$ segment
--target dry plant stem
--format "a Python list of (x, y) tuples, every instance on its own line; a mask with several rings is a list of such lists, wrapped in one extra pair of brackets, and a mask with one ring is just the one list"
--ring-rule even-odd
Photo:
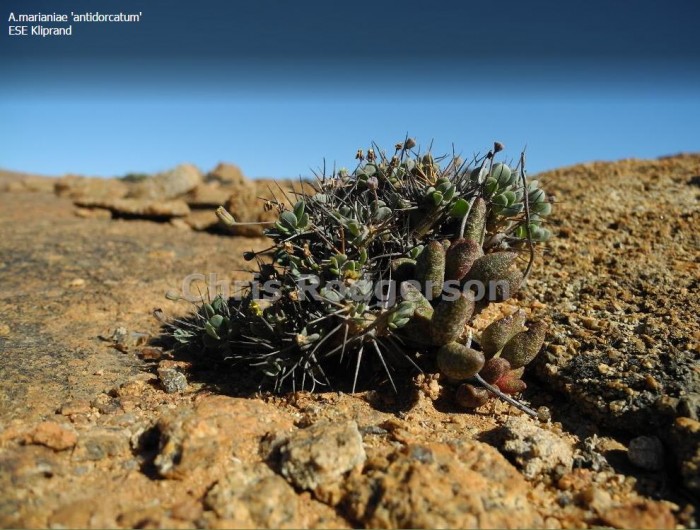
[(519, 410), (533, 417), (538, 418), (537, 412), (514, 399), (506, 394), (502, 392), (496, 387), (488, 383), (478, 374), (474, 377), (478, 382), (488, 390), (502, 399), (515, 407)]
[(529, 200), (527, 184), (525, 173), (525, 154), (523, 150), (520, 159), (520, 171), (524, 192), (524, 200), (526, 224), (526, 228), (528, 239), (528, 243), (530, 254), (529, 262), (520, 285), (521, 288), (526, 282), (534, 264), (535, 254), (534, 245), (532, 239), (530, 223)]

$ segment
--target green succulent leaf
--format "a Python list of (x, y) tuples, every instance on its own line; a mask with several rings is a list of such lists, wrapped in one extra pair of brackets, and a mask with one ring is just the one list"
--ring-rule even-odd
[(359, 252), (359, 257), (358, 261), (362, 266), (366, 263), (368, 259), (368, 255), (367, 250), (366, 248), (361, 248)]
[(304, 213), (301, 218), (301, 219), (298, 220), (297, 227), (298, 229), (302, 230), (308, 227), (309, 223), (310, 217), (308, 213)]
[(339, 292), (332, 289), (326, 288), (325, 287), (321, 289), (320, 294), (321, 297), (330, 302), (339, 303), (342, 301), (342, 297)]
[(417, 245), (409, 251), (409, 257), (412, 259), (417, 259), (417, 257), (421, 254), (424, 249), (424, 245)]
[(491, 177), (495, 179), (498, 182), (499, 186), (505, 186), (510, 183), (511, 175), (511, 169), (506, 164), (502, 163), (497, 163), (493, 165), (491, 173)]
[(508, 206), (508, 197), (504, 194), (499, 194), (492, 199), (493, 204), (494, 204), (498, 206), (504, 207)]
[(377, 171), (377, 166), (376, 166), (372, 164), (366, 164), (363, 168), (364, 174), (365, 174), (369, 177), (374, 176)]
[(551, 232), (547, 229), (543, 227), (537, 227), (533, 236), (533, 239), (538, 242), (546, 242), (551, 236)]
[(431, 285), (431, 291), (433, 299), (437, 299), (442, 292), (444, 280), (446, 251), (442, 244), (437, 241), (431, 241), (420, 254), (417, 259), (415, 273), (415, 278), (425, 286)]
[(386, 220), (392, 216), (392, 210), (388, 207), (384, 206), (377, 209), (373, 216), (373, 220), (376, 222), (380, 222)]
[(393, 330), (401, 328), (408, 324), (410, 320), (410, 318), (399, 318), (391, 321), (388, 325), (389, 328)]
[(507, 206), (513, 205), (516, 201), (517, 200), (517, 196), (515, 192), (511, 190), (505, 190), (501, 195), (505, 197), (507, 200)]
[(295, 205), (293, 210), (295, 215), (296, 219), (300, 221), (301, 220), (303, 215), (304, 215), (306, 205), (304, 200), (299, 200)]
[(545, 194), (543, 190), (541, 189), (536, 189), (529, 192), (528, 195), (529, 202), (532, 204), (542, 202), (545, 200)]
[(449, 216), (456, 218), (460, 218), (464, 217), (467, 213), (469, 209), (469, 202), (462, 198), (458, 198), (452, 205), (449, 212)]
[(192, 338), (196, 336), (195, 333), (180, 328), (174, 330), (173, 334), (173, 338), (178, 342), (182, 344), (186, 344), (190, 342)]
[(485, 200), (479, 196), (474, 202), (470, 211), (469, 212), (464, 234), (464, 238), (482, 243), (483, 243), (483, 237), (486, 220), (487, 206)]
[(205, 330), (207, 334), (211, 337), (215, 339), (220, 340), (220, 336), (218, 335), (216, 330), (214, 326), (208, 321), (205, 324)]
[(214, 315), (209, 319), (208, 323), (212, 325), (212, 327), (216, 328), (216, 329), (220, 328), (224, 321), (224, 317), (222, 315), (216, 314), (218, 315)]
[(361, 228), (360, 224), (356, 221), (355, 222), (354, 220), (347, 223), (347, 227), (350, 233), (354, 236), (359, 236), (361, 232)]
[(482, 168), (480, 167), (476, 167), (471, 171), (470, 176), (470, 181), (474, 183), (478, 182), (480, 177), (482, 173)]
[(516, 216), (521, 213), (524, 209), (524, 205), (521, 203), (517, 203), (503, 208), (502, 207), (499, 213), (505, 217), (512, 217)]
[(217, 295), (211, 303), (211, 306), (215, 313), (219, 313), (223, 310), (226, 305), (226, 301), (224, 299), (221, 295)]
[(280, 222), (287, 227), (293, 230), (296, 229), (298, 221), (296, 216), (293, 212), (285, 210), (280, 215)]
[(550, 214), (552, 208), (551, 203), (547, 202), (539, 202), (531, 207), (531, 211), (539, 215), (546, 216)]
[(498, 190), (499, 186), (497, 180), (491, 177), (488, 177), (485, 182), (485, 192), (488, 196), (492, 195)]

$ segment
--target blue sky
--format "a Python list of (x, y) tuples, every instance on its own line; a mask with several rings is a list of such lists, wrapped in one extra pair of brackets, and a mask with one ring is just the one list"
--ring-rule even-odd
[[(0, 58), (0, 168), (54, 175), (69, 173), (110, 176), (162, 170), (181, 162), (192, 162), (206, 171), (222, 160), (238, 164), (249, 177), (304, 177), (323, 163), (352, 167), (354, 151), (374, 141), (389, 149), (408, 132), (425, 149), (432, 140), (437, 154), (456, 150), (466, 156), (489, 148), (494, 140), (502, 141), (513, 159), (526, 144), (531, 173), (579, 162), (637, 157), (648, 158), (685, 151), (700, 151), (697, 129), (700, 118), (700, 45), (692, 21), (700, 12), (696, 3), (679, 1), (669, 13), (659, 3), (635, 2), (636, 12), (593, 1), (577, 12), (547, 7), (547, 2), (501, 2), (498, 17), (488, 16), (488, 23), (460, 21), (459, 4), (447, 2), (429, 18), (414, 9), (424, 4), (407, 0), (403, 12), (373, 12), (373, 21), (385, 15), (393, 22), (388, 26), (369, 21), (358, 2), (353, 11), (337, 14), (324, 4), (299, 3), (296, 11), (282, 12), (288, 4), (266, 0), (255, 3), (204, 0), (197, 14), (161, 0), (125, 0), (120, 9), (143, 10), (148, 17), (139, 27), (76, 27), (71, 41), (2, 40)], [(73, 0), (47, 2), (10, 0), (8, 9), (55, 11), (61, 9), (114, 9), (114, 2)], [(227, 17), (221, 11), (234, 4), (239, 8)]]
[[(47, 174), (77, 173), (109, 176), (141, 171), (154, 172), (187, 160), (209, 170), (220, 160), (237, 163), (248, 176), (291, 177), (308, 174), (325, 161), (352, 168), (354, 151), (373, 140), (390, 150), (408, 132), (425, 148), (434, 139), (434, 153), (451, 152), (452, 145), (465, 156), (488, 148), (494, 139), (505, 143), (508, 156), (515, 157), (527, 143), (528, 165), (532, 172), (590, 160), (656, 156), (682, 151), (699, 151), (697, 128), (700, 121), (699, 98), (623, 98), (617, 97), (542, 99), (533, 96), (515, 101), (483, 98), (448, 98), (433, 102), (429, 98), (325, 100), (256, 98), (252, 96), (199, 102), (175, 98), (165, 101), (73, 100), (19, 102), (1, 109), (7, 119), (0, 135), (0, 167)], [(5, 132), (9, 122), (11, 134)]]

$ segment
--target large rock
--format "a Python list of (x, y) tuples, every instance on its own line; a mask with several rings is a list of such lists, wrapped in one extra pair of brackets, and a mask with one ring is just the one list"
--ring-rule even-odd
[(627, 505), (611, 507), (600, 511), (600, 517), (605, 524), (615, 528), (661, 529), (672, 529), (677, 528), (675, 520), (672, 512), (668, 506), (661, 503), (648, 500), (642, 500), (636, 503)]
[(387, 457), (388, 466), (367, 470), (366, 474), (352, 476), (346, 484), (342, 504), (350, 515), (367, 527), (384, 528), (529, 528), (542, 527), (543, 521), (529, 500), (530, 486), (496, 450), (480, 442), (465, 442), (454, 445), (436, 443), (409, 446)]
[(190, 210), (187, 204), (181, 200), (169, 200), (165, 201), (144, 199), (128, 198), (121, 199), (102, 200), (80, 199), (75, 201), (75, 205), (86, 208), (99, 208), (109, 210), (116, 217), (134, 217), (158, 220), (165, 220), (177, 217), (183, 217), (190, 214)]
[(219, 163), (216, 167), (206, 175), (205, 180), (207, 182), (216, 182), (227, 185), (239, 186), (247, 184), (247, 180), (239, 167), (233, 164), (223, 163)]
[(344, 474), (364, 462), (366, 458), (361, 435), (355, 421), (348, 421), (337, 424), (322, 422), (297, 432), (280, 446), (280, 473), (298, 488), (312, 490), (319, 486), (339, 481)]
[[(700, 395), (700, 371), (697, 367), (700, 344), (700, 327), (697, 291), (700, 210), (697, 205), (697, 177), (700, 173), (700, 155), (681, 155), (652, 161), (628, 160), (612, 163), (597, 162), (561, 169), (538, 175), (548, 191), (561, 198), (548, 220), (556, 235), (547, 243), (548, 258), (528, 286), (529, 293), (548, 305), (549, 330), (545, 348), (529, 368), (546, 388), (560, 392), (581, 412), (599, 424), (631, 437), (655, 435), (663, 439), (669, 454), (684, 467), (686, 461), (678, 449), (686, 445), (667, 441), (676, 419), (697, 416), (697, 402), (693, 397)], [(677, 436), (690, 436), (690, 431), (676, 429)]]
[[(226, 209), (240, 222), (272, 223), (278, 219), (279, 213), (278, 204), (287, 209), (291, 208), (301, 193), (311, 194), (315, 193), (312, 185), (308, 182), (278, 181), (261, 179), (242, 184), (235, 189), (225, 205)], [(242, 225), (231, 227), (231, 234), (240, 236), (255, 237), (263, 235), (263, 230), (270, 225)]]
[(208, 492), (204, 500), (205, 507), (212, 509), (221, 520), (219, 527), (242, 528), (299, 528), (303, 526), (303, 520), (299, 510), (299, 501), (295, 491), (284, 479), (274, 474), (267, 465), (260, 463), (255, 465), (235, 464), (229, 472), (216, 482)]
[(182, 164), (177, 166), (173, 169), (156, 175), (134, 184), (129, 191), (127, 197), (132, 198), (158, 200), (162, 201), (179, 197), (195, 189), (202, 181), (202, 175), (198, 168), (190, 164)]
[(499, 429), (498, 436), (501, 450), (511, 457), (526, 478), (533, 479), (542, 475), (555, 474), (563, 474), (571, 470), (573, 463), (573, 452), (570, 446), (561, 437), (554, 433), (538, 426), (533, 419), (523, 416), (517, 416), (508, 419), (503, 427)]
[(76, 433), (71, 427), (50, 421), (46, 421), (40, 423), (31, 431), (26, 439), (26, 443), (33, 444), (39, 444), (48, 447), (57, 451), (61, 451), (72, 448), (76, 445), (78, 439)]
[(74, 200), (83, 200), (104, 201), (124, 198), (129, 191), (129, 185), (121, 180), (115, 179), (85, 177), (72, 175), (68, 175), (56, 181), (54, 185), (55, 192), (58, 196), (67, 197)]
[[(565, 199), (554, 208), (549, 221), (560, 233), (548, 243), (552, 259), (540, 269), (539, 279), (531, 284), (532, 293), (550, 306), (551, 322), (546, 348), (532, 366), (544, 384), (564, 393), (586, 413), (605, 425), (634, 436), (667, 429), (676, 417), (686, 415), (659, 401), (700, 393), (700, 373), (696, 367), (700, 328), (697, 317), (698, 306), (692, 294), (697, 282), (698, 211), (696, 193), (689, 178), (700, 173), (700, 157), (670, 157), (654, 162), (632, 160), (615, 163), (594, 163), (549, 172), (539, 176), (548, 190)], [(664, 194), (663, 220), (659, 216), (659, 198), (650, 199), (651, 188)], [(688, 302), (670, 306), (670, 300), (683, 300)], [(581, 182), (587, 182), (586, 190), (579, 187)], [(586, 207), (580, 207), (580, 200), (586, 200)], [(592, 232), (601, 237), (591, 239)]]
[(204, 470), (221, 470), (232, 457), (249, 458), (251, 454), (257, 455), (260, 439), (269, 432), (284, 432), (292, 428), (292, 422), (275, 407), (258, 401), (220, 396), (212, 396), (201, 399), (194, 408), (182, 408), (161, 417), (157, 425), (160, 435), (159, 453), (154, 462), (159, 474), (166, 478), (185, 479), (193, 472)]
[(223, 228), (219, 221), (216, 211), (213, 209), (203, 209), (199, 210), (195, 209), (191, 210), (190, 214), (183, 218), (178, 218), (179, 224), (186, 228), (197, 231), (218, 230), (223, 230)]
[(209, 208), (214, 209), (224, 204), (230, 196), (232, 192), (232, 187), (220, 184), (216, 183), (202, 183), (188, 193), (184, 198), (190, 207), (197, 208)]
[(54, 178), (35, 175), (19, 172), (11, 171), (0, 169), (0, 191), (9, 192), (53, 192), (56, 179)]
[(130, 454), (129, 431), (124, 429), (109, 428), (102, 428), (86, 432), (80, 435), (76, 448), (72, 455), (72, 459), (76, 461), (97, 461), (112, 457), (123, 457)]

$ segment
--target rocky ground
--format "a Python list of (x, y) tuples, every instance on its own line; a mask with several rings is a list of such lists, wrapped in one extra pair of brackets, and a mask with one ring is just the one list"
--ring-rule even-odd
[(247, 182), (233, 166), (220, 166), (206, 176), (185, 165), (154, 179), (123, 182), (70, 177), (58, 181), (7, 173), (0, 177), (0, 527), (548, 527), (676, 528), (697, 526), (700, 497), (700, 392), (698, 294), (700, 264), (700, 155), (684, 155), (656, 160), (585, 164), (540, 175), (544, 187), (558, 199), (549, 226), (555, 232), (518, 304), (551, 322), (545, 348), (527, 374), (526, 401), (551, 410), (551, 422), (537, 422), (501, 402), (492, 402), (473, 413), (460, 412), (440, 391), (440, 379), (427, 373), (407, 382), (399, 396), (375, 391), (274, 396), (245, 393), (234, 377), (151, 344), (160, 331), (154, 308), (170, 316), (184, 315), (190, 307), (164, 298), (191, 273), (216, 273), (219, 280), (247, 278), (241, 251), (266, 248), (262, 237), (223, 237), (211, 210), (225, 201), (239, 219), (264, 219), (264, 209), (248, 209), (253, 197), (269, 193), (268, 184)]

